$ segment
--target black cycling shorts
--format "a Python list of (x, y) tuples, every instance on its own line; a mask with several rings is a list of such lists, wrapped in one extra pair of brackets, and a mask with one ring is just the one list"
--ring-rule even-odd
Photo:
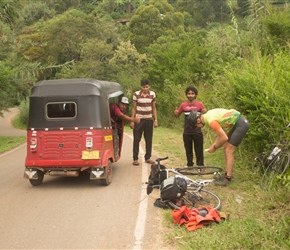
[(248, 120), (245, 117), (241, 116), (237, 122), (228, 134), (228, 142), (233, 145), (237, 147), (240, 144), (248, 130), (249, 130), (250, 125)]

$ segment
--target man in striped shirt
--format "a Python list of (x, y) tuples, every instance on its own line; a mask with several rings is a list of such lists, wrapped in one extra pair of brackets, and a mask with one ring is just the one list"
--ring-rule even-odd
[(141, 140), (143, 133), (146, 145), (145, 150), (145, 162), (150, 164), (154, 164), (154, 161), (150, 159), (151, 157), (152, 149), (153, 127), (156, 128), (158, 125), (157, 119), (156, 100), (156, 96), (154, 91), (150, 91), (150, 81), (147, 79), (142, 79), (141, 82), (141, 90), (135, 92), (133, 96), (132, 118), (138, 117), (141, 119), (139, 124), (135, 124), (134, 122), (130, 122), (130, 126), (133, 130), (133, 165), (139, 165), (138, 159), (139, 151), (139, 144)]

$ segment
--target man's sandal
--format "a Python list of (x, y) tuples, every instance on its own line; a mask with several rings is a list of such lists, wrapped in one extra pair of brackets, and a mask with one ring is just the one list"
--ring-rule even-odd
[(144, 163), (152, 164), (156, 163), (152, 160), (150, 159), (148, 159), (144, 161), (146, 162)]
[(138, 166), (139, 164), (140, 163), (136, 160), (134, 160), (133, 163), (134, 166)]

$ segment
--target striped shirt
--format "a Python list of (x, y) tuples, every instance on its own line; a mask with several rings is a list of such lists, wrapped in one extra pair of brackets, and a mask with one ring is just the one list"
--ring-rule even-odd
[(152, 108), (152, 103), (156, 102), (156, 97), (155, 92), (151, 91), (149, 91), (149, 94), (145, 96), (143, 95), (141, 90), (137, 91), (136, 91), (133, 96), (133, 101), (136, 102), (137, 106), (136, 113), (136, 117), (138, 117), (141, 119), (153, 120), (152, 119), (153, 115)]

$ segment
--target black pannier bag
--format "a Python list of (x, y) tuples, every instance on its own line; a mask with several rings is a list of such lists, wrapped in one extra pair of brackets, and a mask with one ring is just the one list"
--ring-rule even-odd
[(187, 183), (185, 179), (181, 177), (177, 176), (173, 176), (166, 179), (161, 183), (160, 190), (160, 196), (162, 200), (175, 200), (183, 197), (187, 189)]
[(164, 165), (160, 165), (160, 170), (158, 169), (158, 165), (153, 164), (152, 166), (151, 164), (151, 171), (148, 180), (147, 191), (147, 195), (148, 195), (152, 192), (154, 184), (155, 185), (160, 185), (166, 178), (166, 171), (159, 171), (161, 170), (165, 170), (165, 166)]

